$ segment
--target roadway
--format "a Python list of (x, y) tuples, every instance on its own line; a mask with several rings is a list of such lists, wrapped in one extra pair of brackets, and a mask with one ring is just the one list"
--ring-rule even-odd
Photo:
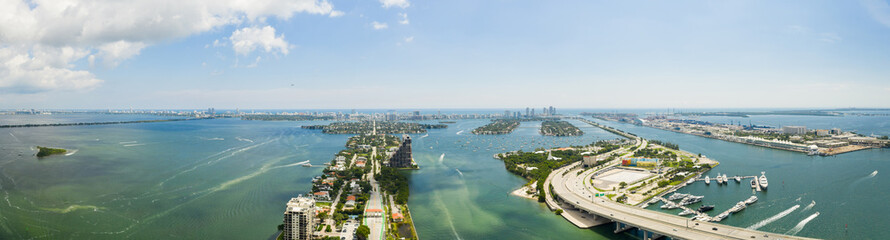
[(657, 234), (683, 239), (809, 239), (801, 237), (789, 236), (723, 225), (717, 223), (692, 221), (687, 218), (639, 208), (628, 205), (617, 203), (602, 197), (594, 197), (592, 189), (583, 183), (589, 175), (583, 174), (579, 177), (578, 172), (582, 170), (579, 166), (579, 161), (552, 172), (550, 176), (554, 192), (563, 202), (589, 213), (633, 226)]
[(373, 146), (372, 154), (369, 161), (373, 162), (373, 171), (367, 174), (372, 188), (369, 199), (366, 205), (366, 209), (364, 220), (364, 225), (367, 225), (370, 229), (370, 234), (368, 239), (375, 240), (382, 240), (384, 239), (386, 223), (386, 213), (384, 212), (380, 213), (380, 216), (374, 216), (378, 213), (374, 213), (368, 214), (367, 209), (377, 209), (384, 210), (383, 201), (380, 192), (381, 191), (377, 182), (374, 178), (375, 172), (379, 173), (380, 165), (379, 160), (374, 159), (377, 149)]

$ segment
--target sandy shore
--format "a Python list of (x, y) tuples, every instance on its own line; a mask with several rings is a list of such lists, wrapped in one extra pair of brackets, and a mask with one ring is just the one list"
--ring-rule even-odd
[(535, 200), (538, 198), (533, 195), (528, 194), (526, 193), (530, 190), (534, 190), (535, 185), (536, 187), (536, 182), (533, 182), (533, 183), (515, 190), (511, 193), (513, 195), (525, 198)]

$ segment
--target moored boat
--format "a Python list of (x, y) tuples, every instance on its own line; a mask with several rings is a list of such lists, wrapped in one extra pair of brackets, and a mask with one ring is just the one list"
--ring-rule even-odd
[(699, 207), (698, 211), (701, 212), (705, 212), (713, 210), (714, 206), (715, 205), (701, 205), (703, 206)]
[(758, 200), (759, 199), (755, 196), (751, 196), (751, 197), (744, 201), (744, 203), (749, 205), (752, 204)]
[(766, 177), (765, 176), (765, 172), (761, 172), (762, 174), (759, 179), (759, 184), (762, 190), (766, 190), (768, 186), (768, 182)]
[(707, 176), (705, 178), (705, 182), (708, 186), (710, 183), (710, 178), (711, 177)]

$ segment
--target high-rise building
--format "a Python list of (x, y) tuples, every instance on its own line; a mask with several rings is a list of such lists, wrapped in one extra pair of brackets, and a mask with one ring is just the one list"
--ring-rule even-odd
[(531, 112), (529, 116), (535, 116), (535, 109), (531, 109)]
[(509, 110), (505, 110), (504, 113), (504, 118), (508, 118), (512, 115), (510, 115), (510, 111)]
[(312, 238), (314, 228), (315, 206), (315, 200), (308, 197), (299, 196), (296, 198), (291, 198), (287, 205), (284, 215), (284, 221), (283, 238), (290, 240), (307, 240)]
[(531, 108), (527, 107), (525, 112), (525, 116), (527, 117), (530, 116), (530, 109)]
[(554, 107), (553, 106), (549, 106), (549, 112), (548, 110), (549, 115), (556, 115), (556, 112)]
[(404, 135), (403, 140), (394, 154), (389, 161), (389, 166), (396, 168), (407, 168), (412, 166), (412, 160), (411, 139), (409, 135)]

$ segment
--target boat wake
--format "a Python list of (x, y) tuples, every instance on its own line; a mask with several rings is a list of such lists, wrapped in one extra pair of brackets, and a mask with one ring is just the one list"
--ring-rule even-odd
[(8, 134), (13, 137), (17, 142), (22, 142), (11, 132)]
[(76, 149), (73, 150), (65, 154), (65, 156), (70, 156), (75, 154), (75, 152), (76, 154), (78, 150)]
[(815, 201), (812, 201), (810, 204), (805, 207), (802, 211), (807, 211), (813, 208), (816, 203)]
[(445, 155), (445, 153), (444, 153), (440, 155), (439, 159), (439, 163), (442, 163), (444, 159)]
[(138, 146), (147, 145), (144, 143), (138, 143), (134, 144), (128, 144), (122, 145), (125, 147), (129, 147)]
[(302, 165), (311, 162), (308, 160), (305, 161), (291, 164), (279, 166), (277, 166), (270, 169), (282, 168), (296, 166)]
[(791, 235), (794, 235), (800, 232), (805, 226), (807, 224), (814, 219), (820, 215), (820, 214), (821, 213), (817, 212), (804, 219), (800, 222), (794, 227), (785, 234)]
[(463, 176), (463, 174), (459, 169), (455, 168), (455, 169), (462, 178)]
[(461, 130), (457, 132), (456, 135), (459, 135), (465, 131), (463, 130)]
[(253, 140), (239, 137), (236, 137), (237, 140), (247, 142), (253, 143), (254, 142)]
[(750, 229), (755, 230), (782, 218), (786, 216), (792, 212), (800, 207), (800, 205), (796, 205), (792, 207), (773, 216), (763, 220), (747, 228)]
[(420, 137), (421, 139), (424, 138), (428, 137), (429, 135), (430, 134), (426, 134)]
[(124, 142), (120, 142), (118, 143), (122, 145), (127, 144), (133, 144), (138, 142), (136, 141), (128, 141)]
[(223, 138), (216, 137), (214, 138), (207, 138), (201, 137), (202, 140), (215, 141), (222, 141), (225, 139)]

